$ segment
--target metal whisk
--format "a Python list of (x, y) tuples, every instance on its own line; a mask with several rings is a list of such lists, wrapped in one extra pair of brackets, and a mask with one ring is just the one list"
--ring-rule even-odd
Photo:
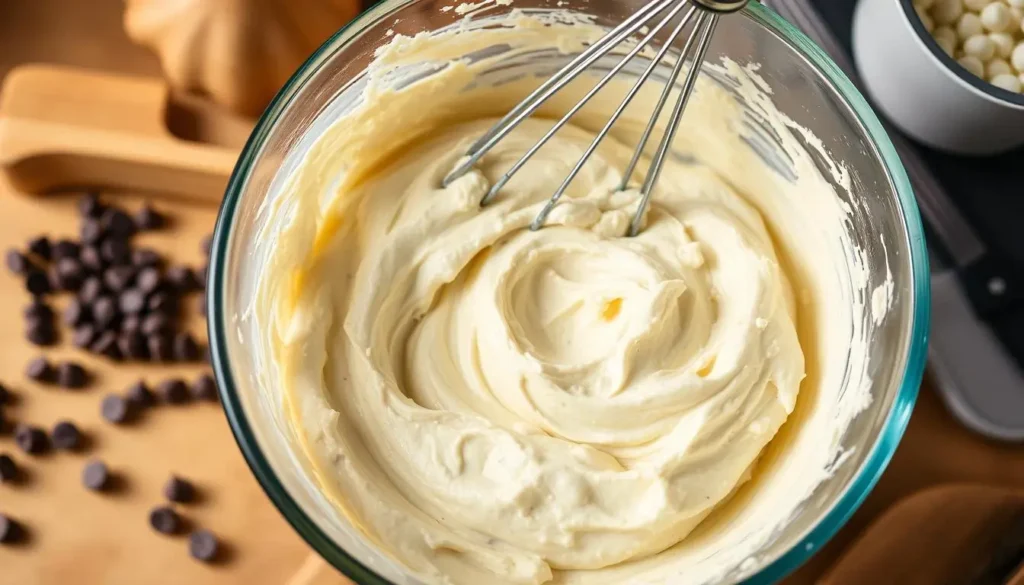
[(491, 187), (480, 202), (481, 207), (488, 205), (500, 190), (523, 165), (598, 92), (686, 8), (685, 12), (667, 39), (573, 168), (531, 224), (531, 230), (539, 229), (575, 177), (690, 21), (696, 16), (696, 22), (675, 64), (619, 186), (619, 190), (625, 189), (640, 159), (651, 133), (695, 43), (696, 49), (665, 131), (640, 190), (641, 201), (629, 227), (628, 236), (635, 236), (638, 232), (653, 189), (665, 160), (687, 102), (697, 79), (704, 57), (720, 15), (741, 10), (750, 0), (654, 0), (616, 27), (558, 71), (471, 145), (466, 154), (468, 158), (446, 176), (442, 182), (444, 186), (466, 173), (492, 148), (519, 124), (537, 110), (542, 103), (564, 87), (587, 68), (659, 15), (666, 13), (623, 58), (574, 106)]

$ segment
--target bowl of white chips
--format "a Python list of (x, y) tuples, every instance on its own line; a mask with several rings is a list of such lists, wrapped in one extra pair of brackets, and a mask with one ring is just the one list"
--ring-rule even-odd
[(875, 106), (901, 130), (924, 145), (953, 153), (975, 155), (997, 154), (1024, 145), (1024, 0), (860, 0), (855, 13), (853, 31), (853, 52), (863, 83)]

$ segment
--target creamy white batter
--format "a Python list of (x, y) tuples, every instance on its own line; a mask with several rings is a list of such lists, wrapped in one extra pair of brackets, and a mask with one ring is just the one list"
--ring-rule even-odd
[[(774, 109), (759, 77), (730, 62), (713, 69), (731, 88), (701, 79), (674, 147), (681, 154), (664, 167), (643, 232), (636, 238), (622, 237), (637, 202), (637, 190), (615, 191), (660, 86), (642, 94), (580, 173), (542, 231), (530, 232), (527, 226), (579, 157), (629, 84), (618, 81), (526, 164), (487, 209), (477, 204), (490, 185), (550, 127), (551, 119), (528, 119), (474, 169), (444, 189), (439, 184), (472, 142), (538, 80), (465, 89), (499, 59), (545, 47), (575, 48), (601, 31), (584, 25), (516, 15), (498, 28), (396, 39), (376, 57), (364, 102), (331, 125), (295, 171), (272, 211), (278, 219), (264, 234), (275, 248), (261, 279), (253, 314), (267, 334), (267, 356), (304, 454), (328, 498), (371, 542), (423, 580), (433, 583), (698, 583), (724, 575), (749, 558), (823, 477), (843, 421), (834, 396), (851, 335), (849, 298), (833, 264), (843, 252), (841, 211), (834, 193), (790, 131), (802, 132)], [(792, 177), (770, 167), (743, 141), (744, 113), (738, 95), (778, 133)], [(402, 67), (425, 60), (445, 63), (476, 48), (509, 43), (512, 52), (474, 62), (459, 62), (399, 90), (388, 87)], [(580, 92), (575, 87), (547, 106), (546, 115), (563, 112)], [(754, 475), (754, 493), (731, 497)]]

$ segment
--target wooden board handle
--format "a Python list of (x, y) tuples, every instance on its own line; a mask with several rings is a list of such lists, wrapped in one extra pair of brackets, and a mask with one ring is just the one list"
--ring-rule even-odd
[(0, 167), (15, 188), (27, 193), (41, 193), (76, 187), (116, 187), (170, 194), (219, 203), (238, 155), (233, 149), (183, 140), (172, 135), (165, 125), (169, 92), (162, 80), (121, 76), (51, 65), (26, 65), (10, 71), (0, 91)]

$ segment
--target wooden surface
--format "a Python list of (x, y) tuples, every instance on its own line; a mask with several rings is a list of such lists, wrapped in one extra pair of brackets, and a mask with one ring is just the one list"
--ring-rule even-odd
[[(26, 359), (37, 353), (21, 342), (21, 313), (12, 308), (0, 314), (0, 323), (9, 333), (0, 361), (1, 380), (22, 391), (25, 398), (15, 415), (50, 425), (57, 416), (72, 416), (97, 435), (94, 452), (130, 476), (129, 488), (118, 496), (100, 497), (83, 491), (77, 478), (85, 458), (60, 454), (32, 464), (33, 483), (17, 490), (0, 485), (0, 511), (11, 513), (33, 528), (33, 542), (22, 549), (0, 549), (3, 582), (22, 583), (233, 583), (307, 585), (339, 585), (345, 582), (307, 549), (259, 490), (233, 442), (222, 414), (210, 404), (160, 410), (138, 427), (114, 429), (100, 423), (96, 412), (102, 389), (119, 389), (140, 375), (157, 380), (164, 371), (147, 368), (103, 369), (98, 388), (77, 394), (41, 389), (25, 382), (22, 372)], [(969, 433), (952, 420), (926, 382), (906, 435), (880, 484), (840, 534), (791, 578), (786, 585), (808, 585), (816, 582), (873, 521), (893, 503), (924, 488), (951, 482), (973, 482), (1024, 490), (1024, 447), (994, 444)], [(157, 74), (156, 61), (143, 50), (130, 45), (120, 29), (121, 0), (0, 0), (0, 76), (14, 64), (32, 61), (59, 62), (130, 73)], [(222, 566), (208, 568), (189, 561), (184, 540), (156, 536), (146, 527), (145, 512), (159, 501), (159, 485), (171, 470), (192, 476), (209, 494), (208, 500), (186, 513), (234, 545), (234, 557)], [(70, 201), (60, 197), (30, 198), (0, 184), (0, 245), (19, 245), (43, 228), (57, 236), (74, 227)], [(203, 115), (171, 113), (171, 129), (180, 136), (233, 146), (240, 144), (245, 124), (203, 103), (192, 103)], [(153, 238), (153, 245), (181, 253), (181, 260), (198, 260), (198, 238), (209, 230), (215, 214), (214, 207), (181, 203), (173, 207), (181, 223), (172, 230)], [(21, 307), (28, 298), (13, 277), (0, 276), (0, 300), (10, 307)], [(0, 439), (0, 449), (9, 449), (9, 439)]]

